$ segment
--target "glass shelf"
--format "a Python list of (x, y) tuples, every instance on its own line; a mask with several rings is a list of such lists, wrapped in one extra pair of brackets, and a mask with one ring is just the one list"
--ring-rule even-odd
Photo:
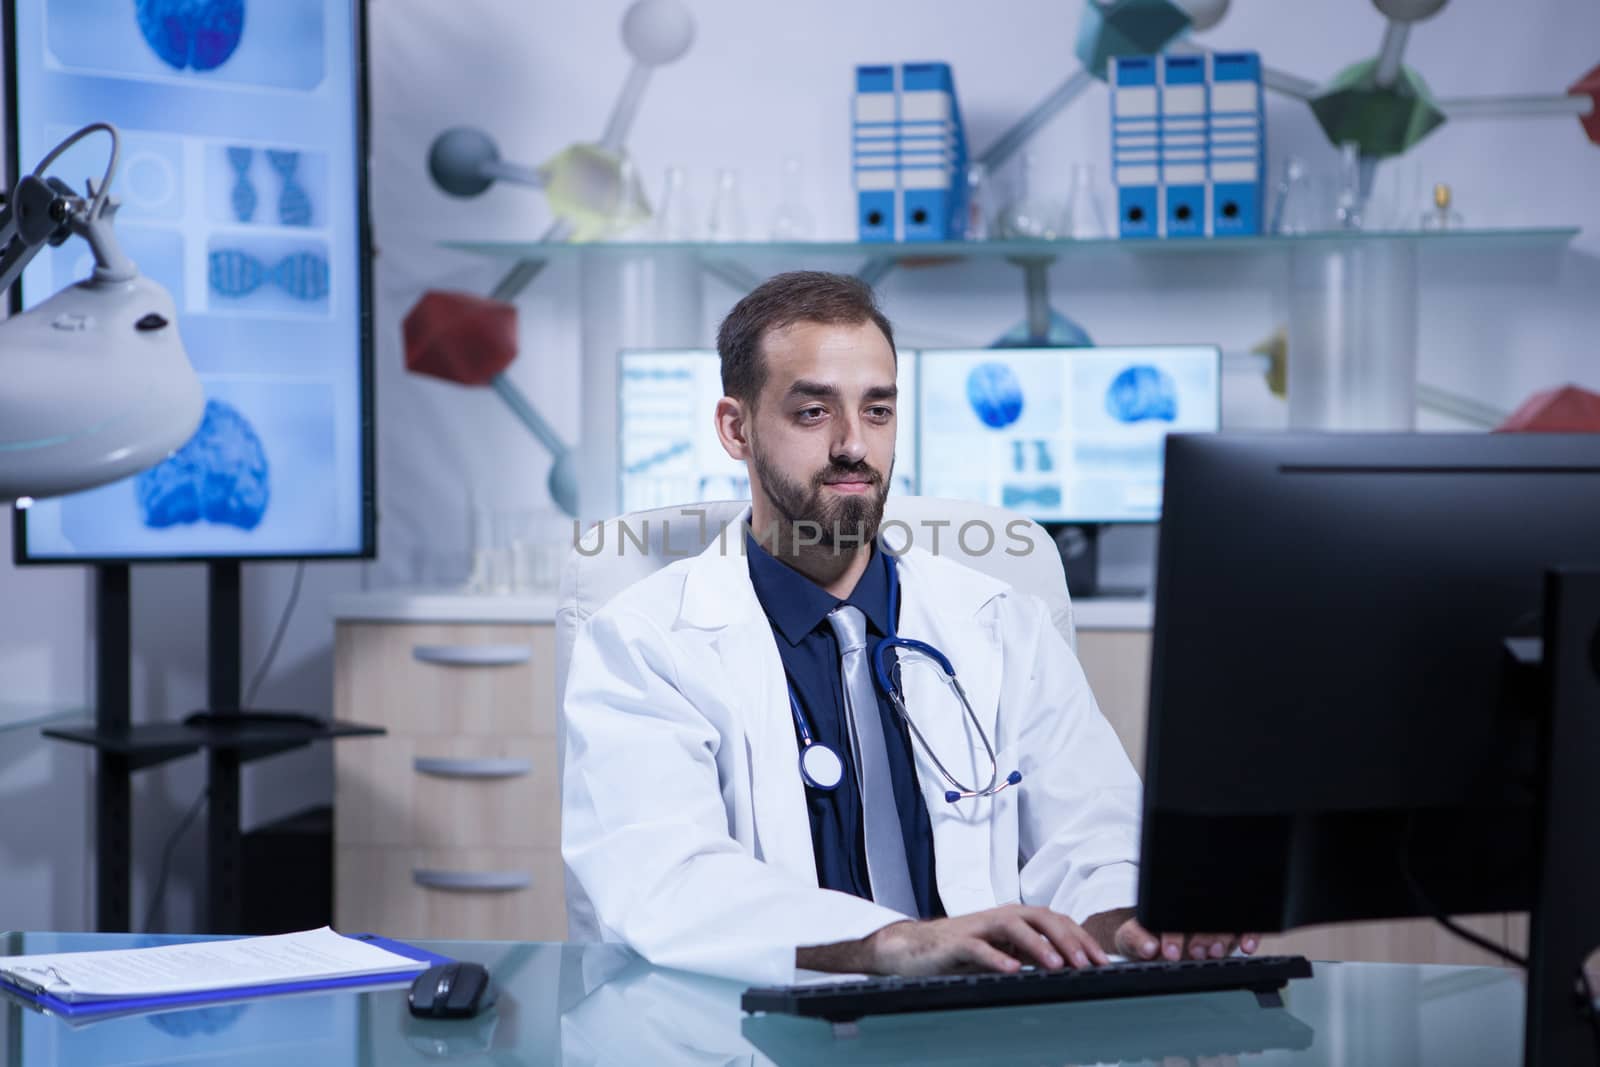
[(1403, 244), (1444, 249), (1499, 251), (1520, 248), (1556, 248), (1566, 245), (1580, 232), (1576, 226), (1493, 230), (1329, 232), (1292, 236), (1265, 236), (1211, 239), (1000, 240), (894, 243), (865, 243), (848, 241), (673, 243), (628, 242), (554, 243), (535, 241), (444, 241), (440, 247), (494, 257), (557, 260), (581, 256), (620, 257), (689, 254), (712, 259), (751, 260), (803, 256), (849, 256), (900, 261), (960, 259), (1016, 259), (1073, 257), (1115, 254), (1174, 256), (1199, 253), (1265, 254), (1312, 248), (1327, 249)]
[(33, 732), (45, 727), (92, 720), (93, 714), (89, 707), (72, 705), (54, 705), (38, 702), (0, 701), (0, 734)]
[(1106, 286), (1148, 290), (1156, 300), (1188, 279), (1214, 290), (1234, 289), (1259, 304), (1262, 288), (1272, 289), (1286, 327), (1289, 425), (1300, 430), (1403, 430), (1415, 427), (1420, 291), (1441, 260), (1500, 264), (1506, 274), (1525, 275), (1525, 256), (1559, 257), (1579, 232), (1576, 226), (1438, 231), (1336, 231), (1303, 235), (1205, 239), (1008, 240), (900, 243), (816, 242), (661, 243), (617, 241), (580, 244), (506, 240), (450, 240), (440, 247), (501, 260), (505, 274), (491, 295), (511, 301), (548, 266), (577, 272), (581, 440), (568, 452), (576, 468), (579, 515), (592, 520), (618, 513), (617, 352), (629, 348), (699, 348), (710, 342), (705, 282), (708, 277), (744, 293), (775, 272), (803, 267), (849, 271), (875, 285), (897, 270), (921, 268), (999, 270), (1021, 284), (1030, 329), (1042, 338), (1050, 320), (1050, 273), (1059, 273), (1057, 285), (1073, 285), (1089, 277)]

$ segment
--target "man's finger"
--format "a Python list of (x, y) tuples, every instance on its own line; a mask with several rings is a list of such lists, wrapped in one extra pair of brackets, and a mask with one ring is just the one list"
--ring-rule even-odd
[(1174, 961), (1181, 959), (1183, 954), (1185, 938), (1182, 934), (1165, 933), (1161, 935), (1161, 953), (1164, 958)]
[(1226, 936), (1213, 933), (1190, 934), (1185, 953), (1189, 958), (1200, 960), (1211, 958), (1221, 958), (1225, 953), (1225, 947), (1230, 938)]
[(1006, 954), (979, 937), (974, 936), (963, 939), (954, 946), (950, 954), (950, 962), (968, 964), (980, 970), (1007, 973), (1012, 973), (1020, 970), (1021, 965), (1018, 960)]
[(1223, 958), (1231, 955), (1237, 947), (1238, 941), (1237, 936), (1230, 934), (1216, 934), (1210, 950), (1211, 958)]
[(1045, 931), (1039, 930), (1022, 915), (1013, 913), (1004, 918), (1003, 932), (1020, 959), (1050, 969), (1058, 969), (1072, 961), (1075, 946), (1055, 944)]
[(1248, 955), (1255, 953), (1260, 946), (1260, 935), (1256, 934), (1244, 934), (1240, 939), (1239, 946), (1242, 952)]
[(1134, 919), (1128, 919), (1118, 929), (1115, 936), (1115, 945), (1120, 954), (1133, 958), (1144, 959), (1154, 959), (1160, 950), (1160, 943), (1156, 936), (1148, 931)]
[[(1103, 965), (1111, 962), (1105, 952), (1088, 932), (1068, 917), (1045, 908), (1035, 908), (1026, 913), (1030, 922), (1048, 936), (1058, 948), (1066, 950), (1067, 958), (1074, 960), (1075, 965), (1080, 967), (1092, 964)], [(1082, 952), (1083, 958), (1080, 963), (1075, 956), (1076, 952)]]

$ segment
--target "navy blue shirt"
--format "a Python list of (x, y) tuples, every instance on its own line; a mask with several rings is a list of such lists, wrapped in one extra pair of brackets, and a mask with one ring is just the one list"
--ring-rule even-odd
[[(865, 616), (869, 639), (885, 637), (889, 629), (890, 572), (881, 552), (875, 549), (866, 570), (847, 601), (842, 601), (771, 555), (747, 531), (748, 565), (753, 587), (771, 623), (786, 674), (816, 742), (828, 745), (839, 755), (845, 766), (842, 783), (832, 791), (805, 787), (818, 879), (822, 887), (872, 899), (866, 860), (861, 801), (849, 742), (838, 644), (826, 615), (843, 602), (859, 608)], [(937, 892), (931, 826), (925, 802), (917, 783), (909, 734), (897, 711), (879, 689), (877, 706), (883, 722), (891, 778), (904, 839), (912, 888), (921, 918), (943, 917), (945, 913)]]

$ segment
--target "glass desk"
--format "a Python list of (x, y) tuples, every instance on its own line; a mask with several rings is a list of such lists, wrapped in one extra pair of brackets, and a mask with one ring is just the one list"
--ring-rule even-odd
[[(743, 985), (648, 967), (616, 947), (500, 942), (418, 942), (439, 953), (485, 963), (501, 985), (500, 1003), (472, 1021), (420, 1021), (408, 1016), (404, 988), (287, 997), (98, 1022), (77, 1028), (0, 997), (0, 1063), (8, 1067), (96, 1064), (227, 1063), (230, 1067), (441, 1064), (719, 1064), (848, 1067), (859, 1064), (1066, 1064), (1120, 1062), (1201, 1064), (1500, 1067), (1520, 1062), (1524, 991), (1519, 974), (1497, 968), (1341, 963), (1316, 965), (1314, 978), (1289, 984), (1282, 1009), (1263, 1009), (1245, 992), (869, 1018), (854, 1037), (836, 1037), (825, 1022), (774, 1016), (745, 1017), (737, 1006)], [(101, 934), (12, 933), (0, 935), (0, 955), (125, 947), (192, 939)]]

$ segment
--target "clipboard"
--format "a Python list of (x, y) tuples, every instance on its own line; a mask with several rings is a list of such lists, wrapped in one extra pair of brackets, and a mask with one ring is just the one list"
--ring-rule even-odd
[[(78, 1002), (70, 1002), (46, 993), (33, 993), (0, 977), (0, 991), (39, 1011), (60, 1017), (73, 1025), (137, 1014), (150, 1014), (296, 994), (409, 985), (416, 975), (413, 971), (403, 973), (350, 976), (146, 997), (131, 997)], [(429, 965), (454, 962), (451, 958), (405, 943), (370, 934), (342, 935)]]

